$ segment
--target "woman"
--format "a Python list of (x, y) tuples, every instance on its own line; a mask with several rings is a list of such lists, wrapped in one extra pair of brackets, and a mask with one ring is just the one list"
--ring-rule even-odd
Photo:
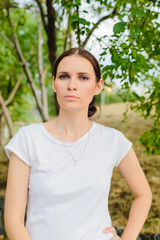
[[(5, 201), (5, 229), (10, 240), (45, 240), (60, 240), (64, 239), (69, 240), (96, 240), (119, 239), (114, 228), (111, 224), (111, 220), (108, 210), (108, 197), (113, 168), (117, 167), (126, 180), (135, 198), (130, 211), (128, 222), (121, 238), (123, 240), (136, 240), (137, 237), (145, 221), (151, 204), (151, 191), (134, 151), (132, 147), (132, 143), (118, 130), (104, 126), (89, 119), (96, 111), (94, 96), (99, 94), (102, 90), (103, 84), (98, 63), (92, 54), (81, 48), (73, 48), (63, 53), (57, 60), (54, 66), (53, 89), (56, 93), (59, 106), (59, 113), (57, 117), (44, 123), (33, 123), (20, 128), (19, 130), (4, 148), (10, 160), (8, 174)], [(26, 204), (27, 202), (27, 212), (26, 227), (24, 224), (24, 220)]]

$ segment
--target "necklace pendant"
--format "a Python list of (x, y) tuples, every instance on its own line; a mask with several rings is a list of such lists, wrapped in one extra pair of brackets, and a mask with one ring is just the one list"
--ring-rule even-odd
[[(76, 159), (74, 157), (67, 148), (64, 142), (62, 140), (63, 145), (72, 158), (74, 162), (75, 163), (73, 163), (75, 167), (77, 166), (77, 162), (80, 158), (84, 152), (87, 146), (90, 135), (90, 120), (89, 123), (89, 128), (87, 141), (85, 146), (81, 155)], [(56, 120), (56, 128), (57, 126), (57, 118)]]

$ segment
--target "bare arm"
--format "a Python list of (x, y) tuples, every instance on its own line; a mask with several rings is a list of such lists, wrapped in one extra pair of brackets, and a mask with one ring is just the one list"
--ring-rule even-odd
[(27, 199), (28, 183), (30, 171), (30, 166), (25, 163), (20, 159), (13, 153), (11, 153), (10, 161), (9, 164), (7, 182), (5, 198), (4, 219), (5, 230), (9, 239), (10, 240), (31, 240), (31, 238), (24, 225), (25, 210), (26, 208)]
[[(148, 214), (151, 204), (152, 198), (152, 194), (149, 185), (145, 176), (141, 168), (138, 159), (132, 147), (117, 167), (126, 180), (134, 196), (134, 201), (132, 205), (130, 210), (128, 222), (121, 237), (122, 240), (136, 240), (139, 234)], [(115, 229), (109, 227), (106, 231), (115, 233)], [(117, 238), (116, 234), (113, 238), (117, 239)]]
[(152, 198), (152, 194), (149, 185), (145, 176), (141, 168), (138, 160), (133, 148), (131, 148), (127, 155), (124, 157), (123, 161), (119, 164), (118, 168), (119, 170), (125, 178), (135, 198), (131, 208), (127, 225), (121, 238), (122, 239), (136, 240), (141, 229), (142, 228), (148, 214), (151, 204)]

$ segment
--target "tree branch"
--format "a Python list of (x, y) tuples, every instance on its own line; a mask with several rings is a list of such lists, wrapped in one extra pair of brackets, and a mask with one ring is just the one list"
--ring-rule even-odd
[(2, 109), (3, 111), (8, 124), (10, 135), (10, 137), (13, 137), (14, 133), (13, 132), (12, 120), (10, 116), (9, 112), (6, 106), (2, 96), (0, 91), (0, 103), (2, 107)]
[(43, 71), (42, 75), (41, 76), (41, 80), (40, 78), (41, 83), (42, 95), (43, 108), (45, 112), (45, 114), (49, 120), (48, 111), (48, 103), (47, 96), (45, 88), (45, 77), (47, 72), (50, 67), (51, 66), (46, 66), (46, 67)]
[(43, 71), (43, 67), (42, 52), (42, 34), (41, 23), (40, 14), (38, 10), (37, 14), (38, 30), (38, 66), (39, 76), (41, 80), (41, 76)]
[[(0, 32), (0, 34), (2, 37), (8, 44), (10, 46), (15, 50), (15, 45), (4, 33)], [(26, 61), (27, 62), (31, 59), (32, 55), (31, 53), (27, 58)]]
[(42, 97), (43, 110), (45, 113), (46, 118), (49, 119), (48, 112), (48, 102), (47, 95), (45, 87), (45, 75), (48, 69), (48, 67), (47, 66), (44, 72), (43, 69), (43, 62), (42, 45), (42, 35), (41, 20), (40, 13), (38, 10), (37, 14), (38, 28), (38, 67), (40, 83), (42, 93), (41, 97)]
[[(54, 71), (54, 63), (57, 57), (57, 53), (56, 38), (56, 14), (55, 10), (53, 6), (53, 0), (45, 0), (45, 4), (46, 4), (47, 11), (46, 15), (47, 21), (45, 21), (45, 14), (44, 14), (42, 6), (40, 0), (34, 0), (37, 2), (40, 9), (40, 11), (42, 19), (43, 24), (48, 38), (47, 42), (48, 50), (48, 57), (51, 65), (52, 75)], [(59, 110), (59, 106), (55, 95), (54, 93), (54, 99), (56, 108), (56, 112), (58, 115)]]
[(116, 8), (115, 8), (112, 13), (106, 16), (104, 16), (97, 21), (97, 22), (90, 31), (86, 38), (81, 46), (84, 47), (85, 47), (94, 30), (99, 26), (97, 25), (101, 25), (99, 24), (105, 20), (110, 19), (108, 18), (113, 18), (117, 13), (118, 15), (117, 10)]
[(0, 32), (0, 34), (5, 41), (13, 48), (14, 48), (14, 43), (2, 32)]
[(55, 58), (56, 60), (57, 55), (56, 50), (57, 52), (56, 41), (56, 27), (55, 23), (56, 21), (56, 16), (55, 9), (53, 7), (53, 0), (46, 0), (47, 11), (48, 23), (47, 27), (48, 29), (48, 34), (47, 32), (48, 37), (48, 41), (47, 41), (49, 52), (49, 58), (51, 65), (52, 73), (53, 73)]
[(5, 102), (6, 107), (10, 102), (11, 102), (15, 95), (19, 86), (22, 79), (22, 73), (18, 78), (18, 79), (9, 97)]
[(39, 97), (36, 92), (36, 87), (35, 87), (33, 79), (30, 71), (27, 65), (27, 63), (25, 59), (21, 50), (18, 38), (14, 30), (14, 27), (11, 21), (9, 9), (7, 9), (9, 23), (12, 30), (12, 36), (16, 52), (18, 56), (21, 66), (22, 66), (25, 73), (27, 77), (27, 79), (30, 85), (36, 100), (37, 106), (40, 112), (42, 112), (42, 105)]
[(45, 17), (44, 11), (41, 3), (39, 0), (35, 0), (39, 8), (42, 20), (44, 28), (47, 34), (48, 34), (48, 27), (46, 22)]
[[(77, 28), (78, 42), (79, 47), (81, 45), (80, 32), (80, 27), (79, 20), (77, 24)], [(76, 7), (76, 11), (79, 18), (79, 6), (78, 5), (74, 6)]]
[[(64, 47), (64, 51), (66, 51), (67, 45), (68, 37), (70, 37), (70, 26), (71, 24), (70, 19), (71, 13), (71, 9), (70, 7), (68, 14), (68, 22), (66, 32), (64, 38), (65, 38)], [(70, 40), (71, 42), (71, 39)]]

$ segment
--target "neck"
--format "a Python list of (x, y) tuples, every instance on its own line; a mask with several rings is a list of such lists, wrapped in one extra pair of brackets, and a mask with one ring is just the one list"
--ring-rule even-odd
[(88, 112), (84, 114), (84, 111), (82, 114), (82, 111), (78, 112), (72, 112), (64, 111), (60, 110), (58, 117), (56, 118), (57, 132), (62, 136), (69, 139), (76, 139), (80, 137), (86, 133), (92, 126), (92, 124), (90, 120), (87, 115)]

